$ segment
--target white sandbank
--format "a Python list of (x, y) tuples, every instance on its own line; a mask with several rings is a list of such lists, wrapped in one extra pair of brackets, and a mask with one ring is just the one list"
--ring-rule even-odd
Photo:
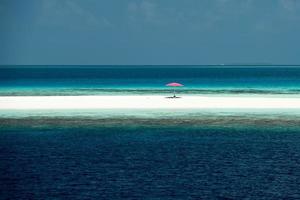
[(300, 98), (284, 97), (224, 97), (202, 96), (183, 96), (180, 98), (167, 98), (164, 96), (2, 96), (0, 99), (0, 110), (16, 110), (39, 109), (37, 110), (46, 109), (121, 109), (300, 109)]

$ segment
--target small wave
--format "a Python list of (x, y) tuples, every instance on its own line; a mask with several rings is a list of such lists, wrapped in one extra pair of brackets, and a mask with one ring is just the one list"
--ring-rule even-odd
[[(55, 89), (45, 90), (41, 89), (35, 90), (24, 90), (0, 91), (0, 96), (61, 96), (82, 95), (130, 95), (137, 94), (141, 95), (169, 94), (171, 90), (169, 89), (120, 89), (86, 88), (79, 88), (73, 89)], [(206, 94), (236, 94), (234, 95), (243, 94), (300, 94), (300, 89), (178, 89), (177, 92), (181, 94), (193, 94), (197, 95)]]

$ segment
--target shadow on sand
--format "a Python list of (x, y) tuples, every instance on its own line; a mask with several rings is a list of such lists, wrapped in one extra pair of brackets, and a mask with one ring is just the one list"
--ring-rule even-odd
[(164, 98), (169, 98), (173, 99), (177, 98), (181, 98), (182, 97), (172, 96), (170, 97), (166, 97)]

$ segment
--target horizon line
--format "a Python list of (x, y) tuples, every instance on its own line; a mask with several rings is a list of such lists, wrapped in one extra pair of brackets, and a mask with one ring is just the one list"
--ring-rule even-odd
[(0, 64), (1, 67), (6, 66), (300, 66), (300, 64), (259, 64), (244, 64), (240, 63), (242, 64)]

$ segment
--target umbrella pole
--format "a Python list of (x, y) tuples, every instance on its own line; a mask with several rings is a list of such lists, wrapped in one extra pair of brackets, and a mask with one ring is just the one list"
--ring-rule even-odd
[(173, 91), (173, 98), (177, 97), (176, 96), (175, 93), (175, 88)]

